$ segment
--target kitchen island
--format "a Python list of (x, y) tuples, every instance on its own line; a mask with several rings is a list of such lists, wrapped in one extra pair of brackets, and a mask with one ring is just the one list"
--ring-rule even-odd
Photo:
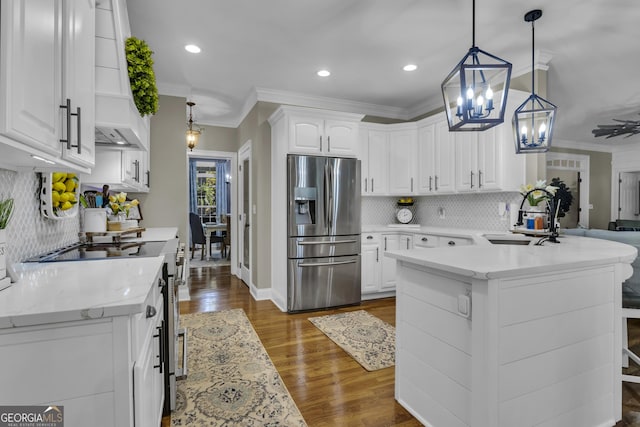
[(566, 236), (557, 244), (547, 242), (543, 246), (510, 244), (492, 245), (487, 241), (474, 245), (433, 249), (415, 249), (390, 252), (386, 255), (397, 260), (396, 319), (397, 334), (396, 367), (396, 399), (425, 425), (463, 427), (553, 425), (611, 426), (621, 418), (621, 283), (633, 273), (630, 264), (637, 256), (636, 248), (615, 242)]

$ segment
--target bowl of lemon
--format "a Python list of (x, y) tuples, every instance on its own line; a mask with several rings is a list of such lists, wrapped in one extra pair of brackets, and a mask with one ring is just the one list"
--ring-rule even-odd
[(40, 206), (42, 215), (47, 218), (59, 220), (74, 217), (77, 215), (79, 208), (79, 190), (80, 186), (79, 179), (75, 173), (67, 172), (54, 172), (42, 175), (42, 186), (40, 196)]

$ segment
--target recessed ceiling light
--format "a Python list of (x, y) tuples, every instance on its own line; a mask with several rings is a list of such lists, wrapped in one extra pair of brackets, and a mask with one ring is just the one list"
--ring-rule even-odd
[(404, 72), (405, 71), (414, 71), (418, 68), (417, 65), (413, 64), (408, 64), (403, 67)]
[(317, 73), (318, 76), (323, 77), (327, 77), (331, 75), (330, 71), (328, 70), (322, 69), (324, 70), (319, 70)]
[(186, 50), (191, 53), (200, 53), (201, 49), (196, 45), (190, 44), (185, 46), (185, 50)]

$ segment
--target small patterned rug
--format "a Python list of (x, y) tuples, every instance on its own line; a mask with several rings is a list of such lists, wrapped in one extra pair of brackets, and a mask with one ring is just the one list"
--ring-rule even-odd
[(367, 370), (372, 371), (394, 366), (395, 362), (395, 328), (389, 324), (363, 310), (355, 311), (309, 318), (312, 323)]
[(177, 381), (177, 398), (176, 409), (171, 415), (171, 426), (306, 426), (305, 422), (242, 308), (216, 312), (185, 314), (180, 317), (181, 327), (187, 327), (188, 357), (188, 375), (185, 379)]

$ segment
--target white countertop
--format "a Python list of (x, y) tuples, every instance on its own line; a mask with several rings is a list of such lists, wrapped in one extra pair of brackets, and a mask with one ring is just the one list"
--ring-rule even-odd
[(377, 225), (368, 225), (362, 226), (361, 231), (362, 234), (369, 233), (403, 233), (429, 234), (437, 236), (442, 236), (464, 238), (468, 238), (474, 240), (474, 241), (484, 234), (490, 234), (491, 232), (484, 230), (465, 229), (425, 226), (404, 226), (394, 224), (393, 226), (381, 224)]
[[(167, 241), (177, 237), (178, 231), (178, 227), (154, 227), (150, 228), (146, 228), (141, 237), (137, 237), (136, 234), (126, 235), (122, 236), (121, 241), (133, 242), (148, 241)], [(93, 238), (94, 242), (112, 242), (112, 236), (94, 236)]]
[[(120, 258), (71, 262), (36, 263), (17, 263), (12, 266), (17, 280), (11, 287), (0, 291), (0, 329), (22, 326), (107, 317), (133, 314), (143, 312), (146, 308), (144, 304), (164, 261), (164, 256), (129, 259)], [(134, 236), (124, 236), (121, 241), (169, 241), (175, 238), (179, 229), (175, 227), (156, 227), (146, 229), (140, 238)], [(95, 237), (95, 241), (111, 241), (111, 237)]]
[(133, 259), (109, 259), (78, 262), (34, 263), (21, 263), (14, 266), (18, 281), (8, 288), (0, 292), (0, 329), (13, 327), (125, 315), (142, 312), (145, 308), (144, 303), (164, 262), (164, 256)]
[(415, 264), (473, 278), (489, 279), (536, 275), (542, 273), (578, 268), (619, 263), (629, 264), (637, 257), (637, 250), (634, 246), (606, 240), (571, 236), (561, 236), (558, 243), (545, 242), (541, 247), (531, 244), (526, 246), (516, 245), (494, 245), (485, 240), (480, 244), (476, 245), (403, 250), (387, 252), (385, 255), (405, 263)]

